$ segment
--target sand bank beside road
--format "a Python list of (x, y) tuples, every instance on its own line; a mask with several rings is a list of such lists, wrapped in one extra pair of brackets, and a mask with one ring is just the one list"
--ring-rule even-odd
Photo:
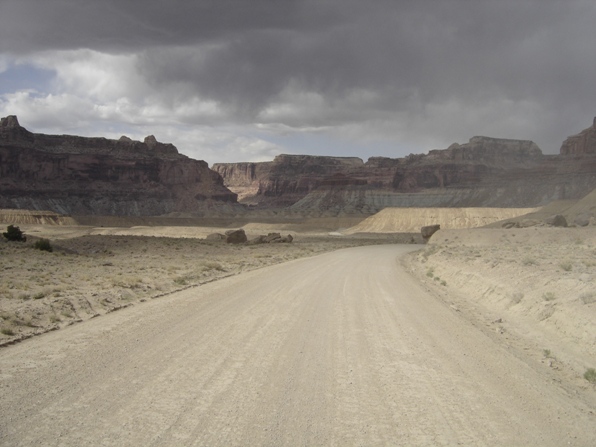
[(541, 228), (441, 230), (433, 235), (427, 247), (411, 260), (410, 270), (425, 284), (461, 311), (484, 316), (484, 326), (512, 344), (516, 335), (535, 345), (532, 351), (536, 359), (556, 370), (563, 371), (580, 386), (591, 387), (582, 377), (588, 368), (596, 368), (596, 228)]

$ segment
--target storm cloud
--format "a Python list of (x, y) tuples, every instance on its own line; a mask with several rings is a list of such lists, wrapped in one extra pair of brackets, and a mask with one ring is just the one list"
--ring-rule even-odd
[(32, 130), (140, 137), (149, 133), (177, 145), (183, 153), (212, 162), (269, 159), (279, 152), (394, 157), (464, 142), (475, 135), (535, 140), (545, 153), (555, 153), (565, 137), (588, 126), (596, 112), (596, 44), (596, 6), (593, 1), (506, 0), (496, 1), (443, 0), (437, 1), (256, 0), (178, 1), (5, 0), (0, 6), (0, 113), (18, 114), (22, 123)]

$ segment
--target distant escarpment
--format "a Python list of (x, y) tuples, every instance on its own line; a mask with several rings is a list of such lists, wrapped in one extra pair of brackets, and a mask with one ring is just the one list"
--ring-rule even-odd
[(592, 127), (586, 129), (578, 134), (568, 137), (563, 143), (560, 152), (563, 155), (596, 155), (596, 118), (595, 116)]
[(454, 144), (446, 149), (432, 150), (427, 154), (410, 155), (403, 158), (372, 157), (365, 162), (358, 158), (349, 158), (294, 155), (280, 155), (270, 162), (214, 164), (213, 169), (222, 175), (226, 186), (238, 194), (241, 202), (263, 209), (285, 207), (286, 211), (309, 215), (373, 214), (387, 207), (533, 207), (543, 205), (553, 200), (582, 198), (596, 187), (596, 161), (595, 126), (565, 141), (559, 155), (543, 155), (539, 147), (531, 141), (503, 139), (476, 136), (464, 144)]
[(142, 142), (123, 137), (118, 140), (62, 135), (48, 135), (32, 133), (20, 125), (15, 116), (9, 116), (0, 120), (0, 208), (47, 210), (65, 214), (126, 215), (158, 215), (175, 212), (204, 213), (213, 209), (217, 209), (237, 203), (237, 195), (226, 188), (220, 175), (209, 169), (206, 162), (191, 159), (179, 153), (173, 145), (160, 143), (151, 135)]

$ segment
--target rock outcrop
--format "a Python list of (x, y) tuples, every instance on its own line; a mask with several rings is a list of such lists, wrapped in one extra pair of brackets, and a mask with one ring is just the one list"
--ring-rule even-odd
[(226, 237), (225, 241), (226, 243), (235, 244), (239, 244), (247, 242), (247, 237), (245, 232), (244, 229), (240, 229), (236, 230), (231, 230), (226, 232)]
[(563, 143), (560, 152), (563, 155), (577, 155), (596, 154), (596, 118), (595, 116), (592, 127), (586, 129), (578, 134), (568, 137)]
[(440, 224), (436, 224), (434, 225), (430, 225), (421, 227), (421, 234), (424, 240), (428, 241), (433, 234), (440, 230)]
[(272, 162), (250, 163), (221, 163), (213, 165), (213, 169), (225, 178), (233, 191), (238, 194), (240, 201), (247, 204), (266, 202), (268, 206), (283, 207), (291, 205), (319, 186), (325, 186), (325, 182), (332, 185), (334, 175), (341, 176), (335, 178), (339, 186), (344, 186), (352, 182), (367, 183), (362, 179), (350, 179), (345, 173), (363, 167), (362, 159), (352, 157), (333, 157), (283, 154), (275, 157)]
[(553, 200), (579, 198), (596, 187), (596, 151), (590, 149), (591, 129), (581, 132), (582, 150), (571, 152), (563, 144), (560, 155), (544, 155), (533, 141), (502, 139), (476, 136), (464, 144), (454, 144), (444, 150), (432, 150), (427, 154), (412, 154), (403, 158), (371, 157), (366, 163), (357, 158), (284, 155), (276, 157), (273, 161), (262, 163), (216, 164), (212, 167), (223, 176), (225, 185), (238, 194), (242, 202), (263, 209), (286, 207), (285, 212), (306, 215), (334, 215), (373, 214), (386, 207), (531, 207), (543, 205)]
[(238, 196), (225, 187), (221, 176), (209, 168), (206, 162), (192, 159), (178, 153), (175, 146), (158, 142), (153, 136), (147, 137), (144, 142), (134, 141), (126, 137), (116, 140), (65, 135), (48, 135), (32, 133), (20, 126), (16, 116), (8, 116), (0, 121), (0, 208), (14, 208), (52, 211), (65, 214), (130, 215), (160, 215), (174, 212), (203, 213), (235, 204)]
[(72, 217), (59, 214), (54, 212), (41, 210), (37, 211), (12, 209), (0, 209), (0, 223), (17, 224), (32, 224), (55, 225), (77, 225), (78, 223)]

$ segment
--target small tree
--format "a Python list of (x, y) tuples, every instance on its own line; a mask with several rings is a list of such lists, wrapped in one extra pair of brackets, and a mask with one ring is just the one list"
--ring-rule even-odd
[(34, 247), (34, 248), (43, 251), (53, 252), (53, 249), (48, 239), (40, 239), (35, 242)]
[(12, 241), (16, 241), (25, 242), (26, 238), (22, 232), (19, 227), (16, 227), (12, 225), (7, 226), (7, 231), (3, 233), (3, 235), (7, 240)]

